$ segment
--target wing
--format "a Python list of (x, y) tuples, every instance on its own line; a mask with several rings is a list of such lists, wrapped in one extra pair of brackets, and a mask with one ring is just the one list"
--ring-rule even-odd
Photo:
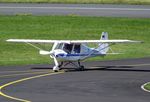
[(5, 41), (10, 42), (15, 42), (30, 43), (69, 43), (67, 44), (74, 43), (141, 43), (141, 41), (127, 40), (42, 40), (28, 39), (9, 39)]

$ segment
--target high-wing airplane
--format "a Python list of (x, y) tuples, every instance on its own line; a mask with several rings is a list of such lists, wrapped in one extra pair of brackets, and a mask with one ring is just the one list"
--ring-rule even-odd
[[(65, 65), (71, 64), (77, 68), (77, 69), (81, 71), (84, 70), (84, 66), (80, 64), (80, 61), (84, 61), (82, 60), (92, 57), (99, 56), (103, 56), (107, 55), (109, 50), (111, 50), (110, 47), (111, 46), (117, 43), (139, 43), (142, 41), (124, 40), (108, 40), (108, 33), (106, 32), (102, 32), (102, 34), (100, 40), (43, 40), (25, 39), (9, 39), (5, 41), (10, 42), (19, 42), (26, 43), (38, 49), (39, 50), (39, 54), (43, 55), (47, 55), (51, 56), (49, 57), (54, 59), (55, 66), (53, 68), (54, 71), (56, 72), (60, 70), (62, 66), (67, 66)], [(47, 51), (40, 48), (34, 45), (38, 43), (41, 44), (53, 44), (52, 50), (51, 51)], [(87, 45), (89, 43), (96, 43), (98, 46), (96, 48), (92, 48)], [(113, 52), (110, 54), (118, 54)], [(58, 62), (59, 60), (60, 62), (60, 63)]]

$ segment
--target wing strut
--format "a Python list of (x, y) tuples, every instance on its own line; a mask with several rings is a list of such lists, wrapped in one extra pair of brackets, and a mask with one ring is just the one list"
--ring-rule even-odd
[(41, 48), (34, 45), (28, 42), (24, 42), (27, 44), (39, 50), (43, 50)]

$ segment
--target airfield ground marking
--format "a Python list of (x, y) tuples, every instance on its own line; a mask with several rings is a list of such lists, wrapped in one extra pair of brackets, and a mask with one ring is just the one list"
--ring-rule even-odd
[[(150, 64), (135, 64), (131, 65), (116, 65), (119, 66), (146, 66), (150, 65)], [(150, 82), (148, 82), (144, 84), (141, 86), (141, 89), (147, 92), (150, 92), (150, 90), (145, 89), (144, 86), (147, 86), (145, 85), (150, 84)], [(100, 68), (98, 67), (90, 67), (93, 68)]]
[(23, 71), (0, 71), (0, 73), (13, 73), (26, 72), (36, 72), (47, 71), (45, 70), (31, 70), (33, 71), (29, 70), (25, 70)]
[(46, 72), (42, 71), (40, 72), (29, 72), (31, 73), (27, 72), (29, 73), (24, 73), (14, 74), (2, 75), (1, 74), (0, 78), (6, 77), (13, 76), (25, 75), (36, 74), (49, 73), (45, 71)]
[(144, 87), (148, 84), (150, 84), (150, 82), (148, 82), (144, 84), (141, 86), (141, 89), (147, 92), (150, 92), (150, 90), (145, 89)]
[(11, 96), (8, 95), (2, 92), (2, 88), (3, 89), (11, 85), (19, 83), (24, 81), (33, 79), (46, 76), (58, 74), (65, 73), (63, 72), (59, 72), (55, 73), (49, 72), (51, 73), (39, 75), (25, 78), (14, 81), (10, 82), (0, 86), (0, 95), (9, 99), (10, 99), (22, 102), (31, 102), (31, 101), (23, 99), (18, 98)]

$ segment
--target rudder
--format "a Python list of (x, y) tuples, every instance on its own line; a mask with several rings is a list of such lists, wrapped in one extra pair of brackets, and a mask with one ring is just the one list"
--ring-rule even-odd
[[(98, 49), (101, 53), (106, 54), (108, 52), (109, 48), (109, 44), (107, 43), (99, 43), (99, 45)], [(108, 40), (108, 33), (106, 32), (102, 32), (100, 40)]]

